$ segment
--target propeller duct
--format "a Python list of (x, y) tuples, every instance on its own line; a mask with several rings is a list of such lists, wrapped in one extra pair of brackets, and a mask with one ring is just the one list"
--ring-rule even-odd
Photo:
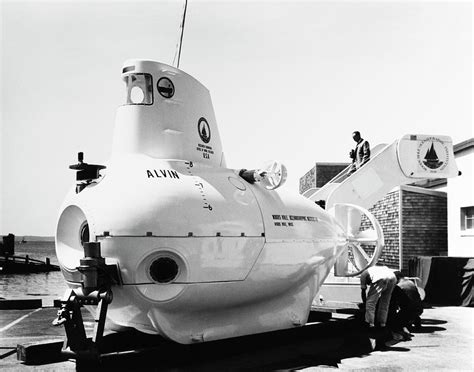
[(382, 253), (384, 245), (383, 231), (379, 223), (373, 215), (367, 210), (357, 205), (340, 203), (333, 206), (329, 211), (335, 218), (346, 233), (347, 243), (345, 249), (336, 262), (335, 267), (335, 275), (347, 277), (357, 276), (368, 268), (376, 264)]

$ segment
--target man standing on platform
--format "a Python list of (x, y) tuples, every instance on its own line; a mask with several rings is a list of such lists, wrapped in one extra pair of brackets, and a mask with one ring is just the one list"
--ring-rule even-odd
[(349, 169), (348, 174), (349, 175), (353, 173), (361, 167), (370, 160), (370, 146), (368, 141), (362, 139), (359, 131), (353, 131), (352, 136), (353, 140), (357, 143), (356, 148), (350, 151), (350, 156), (352, 160), (352, 163)]

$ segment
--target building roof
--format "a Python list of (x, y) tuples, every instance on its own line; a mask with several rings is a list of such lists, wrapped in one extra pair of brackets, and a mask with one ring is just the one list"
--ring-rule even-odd
[(416, 193), (429, 195), (441, 197), (447, 198), (447, 194), (445, 191), (433, 190), (425, 187), (421, 187), (410, 185), (402, 185), (398, 187), (398, 188), (403, 191), (413, 192)]

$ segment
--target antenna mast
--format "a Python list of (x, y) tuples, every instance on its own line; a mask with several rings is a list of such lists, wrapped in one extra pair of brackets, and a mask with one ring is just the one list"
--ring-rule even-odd
[[(183, 15), (181, 26), (181, 33), (179, 41), (177, 47), (178, 56), (177, 63), (176, 67), (179, 68), (180, 59), (181, 53), (182, 43), (184, 32), (185, 21), (186, 17), (187, 5), (188, 1), (186, 0), (185, 0), (185, 3)], [(175, 52), (175, 57), (174, 59), (176, 59), (176, 54)], [(174, 64), (174, 60), (173, 61)]]

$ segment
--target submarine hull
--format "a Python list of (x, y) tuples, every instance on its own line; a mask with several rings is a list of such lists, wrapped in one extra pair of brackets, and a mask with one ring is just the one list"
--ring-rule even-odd
[[(187, 161), (157, 159), (142, 155), (128, 155), (115, 159), (100, 182), (87, 187), (79, 193), (71, 191), (61, 209), (56, 237), (56, 250), (61, 269), (70, 288), (81, 286), (81, 275), (77, 269), (84, 254), (84, 240), (100, 242), (102, 255), (108, 264), (117, 264), (123, 284), (112, 288), (114, 298), (109, 307), (107, 317), (109, 326), (117, 329), (131, 327), (147, 333), (160, 334), (182, 344), (214, 340), (299, 326), (306, 323), (313, 299), (346, 244), (344, 232), (329, 214), (305, 198), (286, 193), (284, 189), (270, 190), (248, 183), (238, 176), (238, 171), (225, 168), (215, 168)], [(88, 234), (82, 234), (87, 226)]]

